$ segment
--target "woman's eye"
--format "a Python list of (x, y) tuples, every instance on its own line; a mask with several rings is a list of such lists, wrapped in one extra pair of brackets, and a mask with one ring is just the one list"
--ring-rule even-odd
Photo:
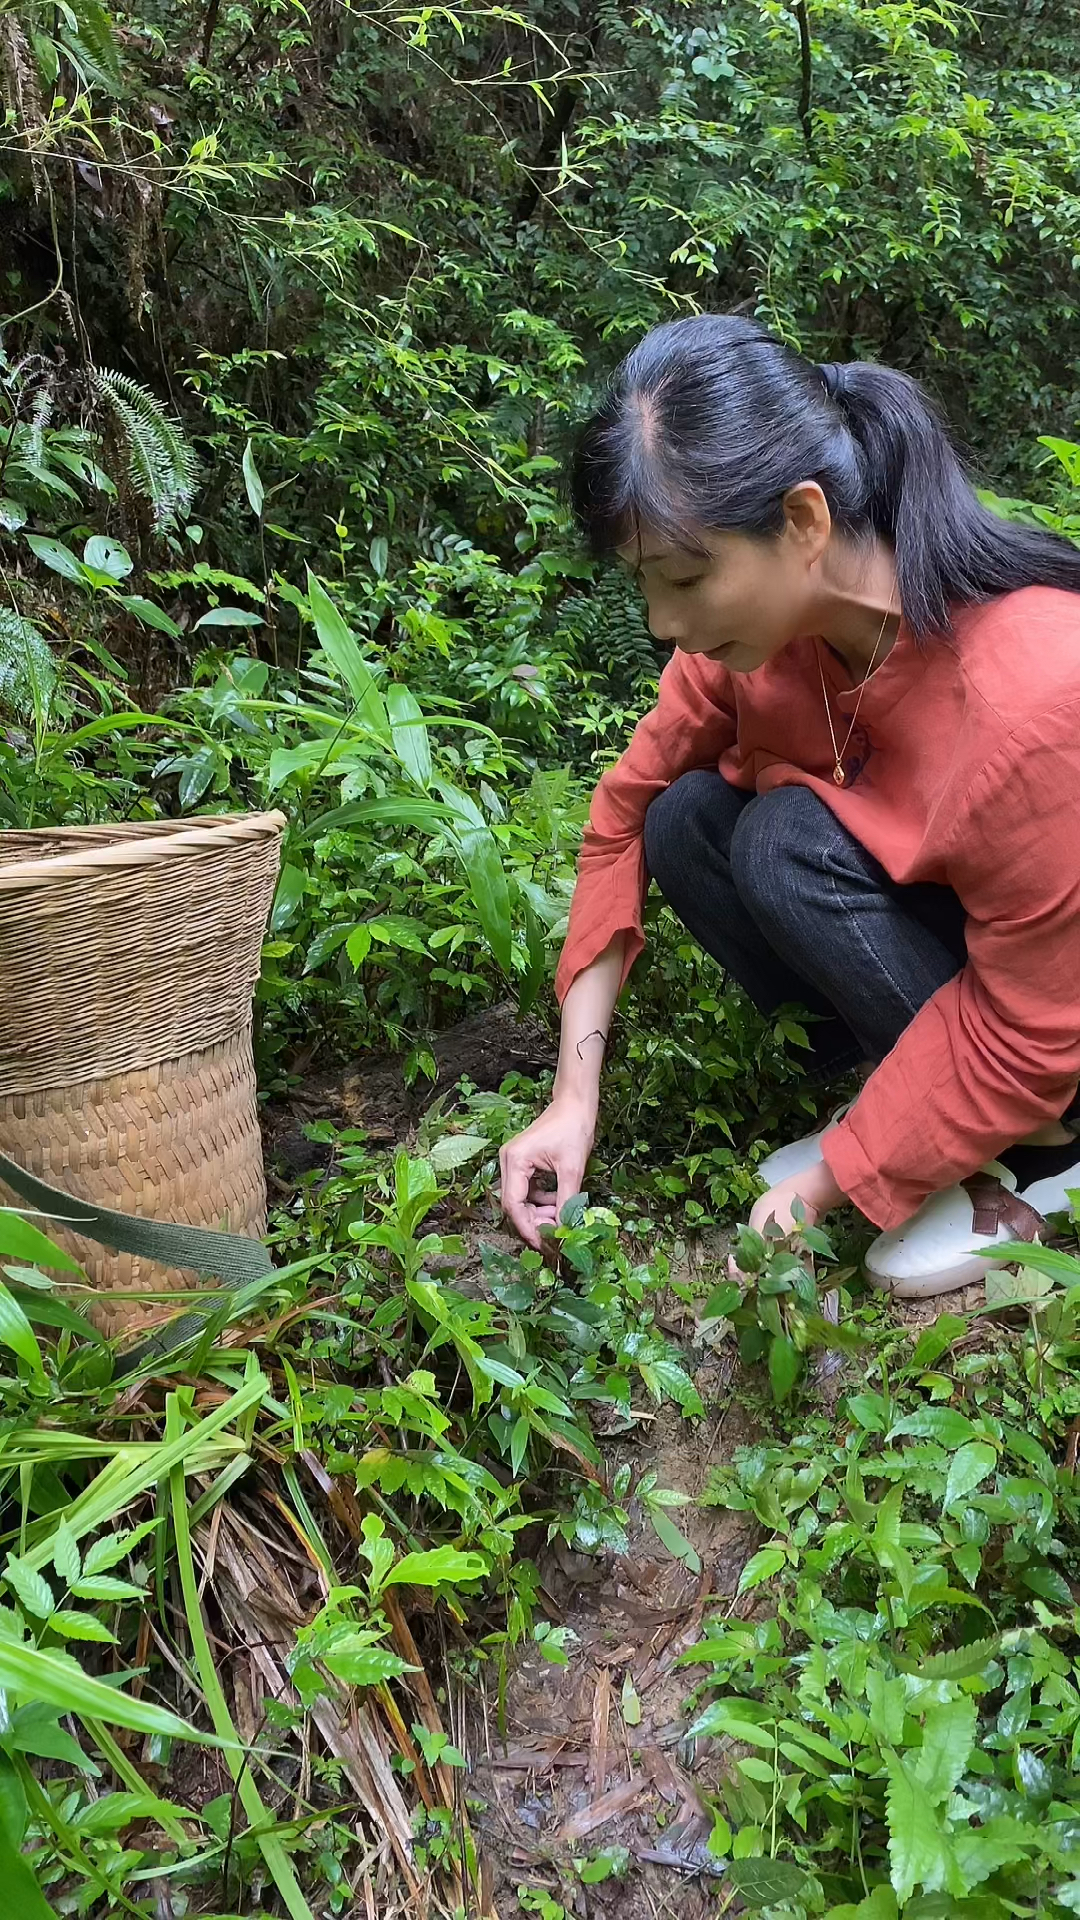
[(701, 576), (698, 576), (690, 578), (671, 582), (672, 587), (678, 591), (687, 591), (692, 589), (700, 583)]

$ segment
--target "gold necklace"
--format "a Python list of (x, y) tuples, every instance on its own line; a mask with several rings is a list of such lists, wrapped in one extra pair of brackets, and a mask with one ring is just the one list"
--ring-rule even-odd
[(838, 748), (820, 653), (818, 657), (819, 672), (826, 714), (834, 757), (832, 779), (837, 787), (843, 787), (846, 779), (843, 763), (857, 723), (865, 687), (873, 674), (876, 660), (892, 609), (891, 597), (879, 631), (866, 673), (859, 687), (859, 695), (842, 748)]

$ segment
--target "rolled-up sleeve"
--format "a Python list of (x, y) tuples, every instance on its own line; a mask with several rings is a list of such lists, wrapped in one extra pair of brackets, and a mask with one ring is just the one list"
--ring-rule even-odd
[(1080, 701), (1070, 701), (1014, 732), (955, 803), (956, 823), (947, 846), (947, 876), (967, 911), (968, 964), (923, 1007), (868, 1082), (852, 1111), (827, 1137), (823, 1154), (839, 1186), (878, 1227), (894, 1228), (910, 1217), (931, 1193), (950, 1186), (1067, 1109), (1080, 1079)]
[(622, 758), (601, 778), (593, 796), (582, 844), (567, 933), (556, 976), (556, 991), (560, 1004), (574, 980), (621, 932), (626, 937), (623, 980), (643, 947), (642, 910), (646, 886), (643, 833), (646, 812), (653, 798), (688, 770), (717, 765), (721, 754), (735, 742), (737, 710), (727, 670), (700, 656), (675, 653), (660, 677), (657, 705), (640, 721)]

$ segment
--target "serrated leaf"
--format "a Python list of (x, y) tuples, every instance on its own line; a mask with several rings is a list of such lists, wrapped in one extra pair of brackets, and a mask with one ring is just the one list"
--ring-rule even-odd
[(945, 1890), (963, 1892), (962, 1884), (957, 1887), (958, 1874), (942, 1822), (926, 1789), (912, 1774), (905, 1759), (893, 1753), (886, 1753), (885, 1760), (888, 1772), (887, 1812), (892, 1885), (901, 1909), (918, 1885), (929, 1892)]
[(84, 1576), (96, 1575), (107, 1570), (129, 1555), (141, 1541), (156, 1532), (160, 1524), (159, 1520), (153, 1519), (134, 1528), (102, 1536), (86, 1551), (83, 1568)]
[(976, 1703), (970, 1695), (961, 1695), (951, 1701), (930, 1706), (924, 1715), (922, 1744), (916, 1752), (907, 1756), (912, 1778), (924, 1789), (932, 1805), (937, 1806), (947, 1799), (965, 1771), (975, 1743)]
[(945, 1490), (944, 1505), (947, 1510), (956, 1502), (972, 1492), (997, 1464), (997, 1453), (995, 1448), (987, 1442), (975, 1441), (961, 1446), (951, 1460)]
[(77, 1541), (66, 1520), (61, 1519), (54, 1534), (52, 1562), (59, 1578), (69, 1586), (80, 1577), (81, 1570), (81, 1558)]
[(103, 1622), (94, 1615), (82, 1611), (61, 1609), (50, 1616), (49, 1627), (68, 1639), (116, 1644), (116, 1637)]
[(71, 1592), (78, 1597), (100, 1601), (105, 1600), (121, 1601), (140, 1598), (145, 1589), (109, 1575), (84, 1575), (71, 1585)]
[(15, 1595), (24, 1611), (39, 1619), (47, 1619), (54, 1609), (55, 1600), (51, 1587), (42, 1574), (17, 1557), (9, 1557), (3, 1571), (3, 1579)]

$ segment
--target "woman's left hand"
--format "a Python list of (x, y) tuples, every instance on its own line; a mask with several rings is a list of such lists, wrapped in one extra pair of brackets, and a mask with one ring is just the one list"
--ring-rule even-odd
[(824, 1160), (819, 1160), (812, 1167), (775, 1185), (755, 1203), (750, 1215), (750, 1227), (761, 1234), (772, 1217), (785, 1235), (797, 1230), (798, 1223), (793, 1216), (792, 1207), (797, 1198), (802, 1202), (803, 1216), (802, 1225), (813, 1225), (828, 1211), (842, 1202), (845, 1197)]

